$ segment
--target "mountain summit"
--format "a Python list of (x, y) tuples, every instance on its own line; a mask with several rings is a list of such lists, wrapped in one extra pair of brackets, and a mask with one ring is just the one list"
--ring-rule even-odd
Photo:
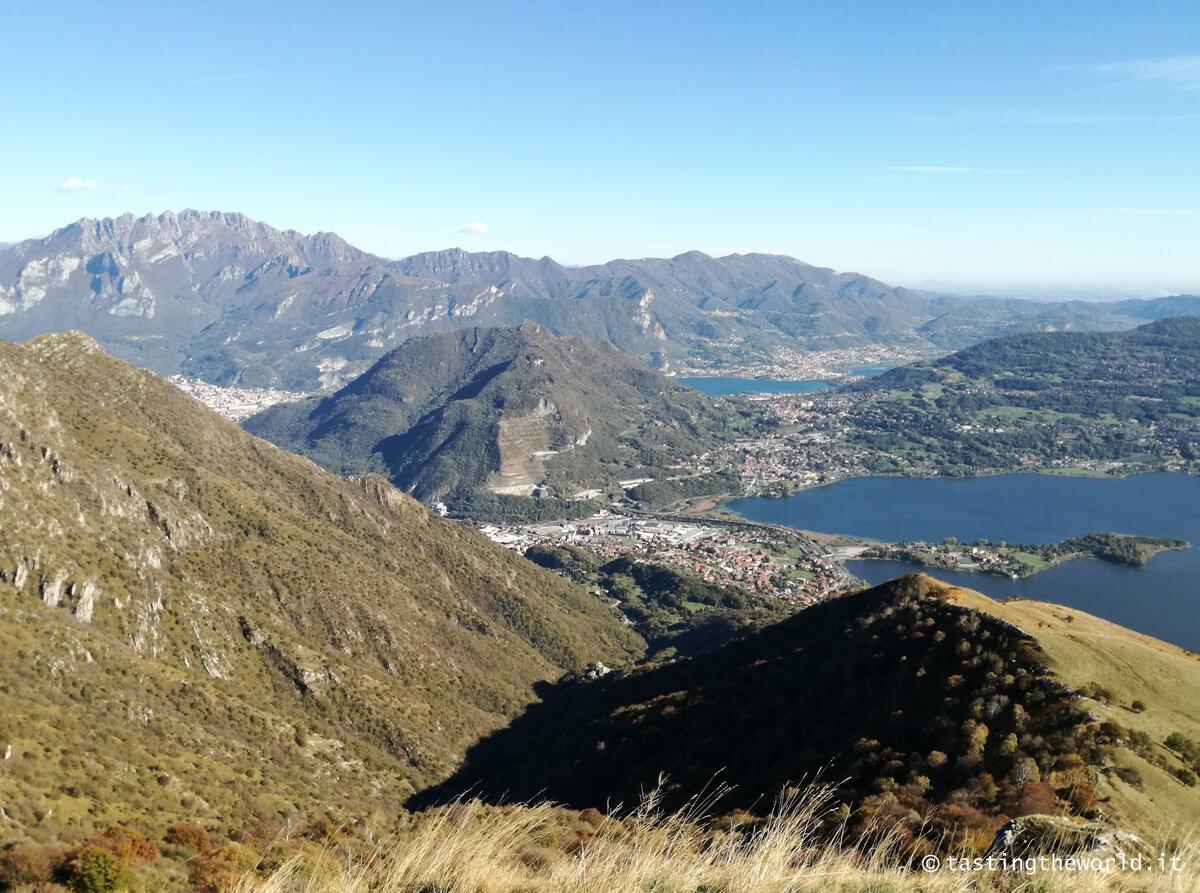
[(652, 477), (666, 473), (666, 467), (728, 438), (735, 430), (736, 414), (724, 401), (708, 398), (641, 364), (609, 344), (556, 336), (528, 321), (517, 328), (469, 329), (411, 339), (379, 360), (366, 373), (330, 396), (272, 408), (245, 423), (250, 432), (308, 456), (336, 473), (384, 472), (399, 486), (426, 500), (463, 496), (485, 489), (499, 495), (572, 495), (587, 488), (611, 489), (621, 478)]

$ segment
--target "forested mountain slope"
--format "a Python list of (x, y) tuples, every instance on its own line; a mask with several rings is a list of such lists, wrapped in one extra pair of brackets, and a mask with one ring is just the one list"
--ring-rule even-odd
[(588, 488), (612, 491), (621, 479), (688, 475), (687, 458), (733, 438), (747, 422), (726, 400), (707, 397), (652, 370), (608, 344), (555, 336), (528, 322), (517, 328), (471, 329), (409, 340), (380, 359), (369, 371), (334, 394), (273, 408), (245, 422), (249, 431), (308, 457), (337, 473), (383, 472), (398, 486), (425, 500), (478, 501), (482, 493), (571, 497)]

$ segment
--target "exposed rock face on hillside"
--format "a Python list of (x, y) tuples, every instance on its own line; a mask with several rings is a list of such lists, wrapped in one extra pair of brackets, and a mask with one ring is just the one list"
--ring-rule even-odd
[(634, 361), (610, 345), (555, 337), (537, 325), (525, 324), (518, 328), (473, 329), (410, 340), (378, 361), (366, 374), (330, 396), (272, 408), (246, 422), (247, 430), (309, 457), (337, 473), (385, 472), (399, 486), (428, 501), (484, 488), (498, 494), (526, 496), (546, 489), (567, 497), (589, 486), (609, 487), (622, 478), (686, 473), (686, 469), (664, 469), (736, 434), (737, 416), (724, 401), (707, 398)]
[(1026, 330), (1118, 328), (1146, 319), (1197, 311), (1200, 299), (1187, 297), (1106, 305), (938, 297), (894, 287), (857, 273), (840, 273), (779, 255), (749, 254), (713, 258), (698, 252), (577, 267), (500, 252), (437, 251), (391, 261), (362, 252), (331, 233), (280, 231), (236, 213), (186, 211), (155, 216), (82, 219), (47, 236), (0, 249), (0, 337), (15, 339), (71, 327), (87, 331), (114, 353), (141, 366), (220, 384), (332, 390), (366, 369), (370, 363), (408, 337), (474, 326), (507, 326), (531, 319), (557, 334), (604, 340), (659, 368), (692, 359), (721, 364), (757, 361), (779, 349), (828, 348), (884, 343), (924, 350), (959, 348), (997, 334)]
[(1031, 815), (1010, 820), (998, 830), (986, 856), (1013, 859), (1027, 859), (1041, 856), (1090, 854), (1095, 856), (1115, 858), (1123, 865), (1138, 857), (1150, 861), (1156, 856), (1151, 847), (1135, 835), (1103, 823), (1083, 821), (1076, 818), (1044, 815)]
[(442, 521), (377, 475), (347, 482), (249, 435), (154, 376), (111, 359), (87, 336), (68, 333), (0, 346), (0, 668), (0, 752), (11, 746), (17, 770), (0, 773), (0, 797), (10, 821), (31, 826), (40, 821), (90, 826), (133, 814), (237, 822), (329, 808), (394, 808), (415, 790), (449, 773), (469, 744), (530, 702), (533, 685), (601, 659), (618, 664), (641, 652), (641, 644), (600, 600), (492, 544), (465, 526)]

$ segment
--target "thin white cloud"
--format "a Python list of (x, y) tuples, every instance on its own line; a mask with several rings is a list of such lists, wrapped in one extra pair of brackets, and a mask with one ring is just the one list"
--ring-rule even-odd
[(486, 222), (469, 222), (464, 225), (457, 231), (462, 234), (481, 235), (485, 235), (489, 233), (489, 228)]
[(1200, 114), (1143, 115), (1101, 112), (1077, 112), (1065, 109), (1041, 108), (987, 108), (981, 109), (962, 109), (944, 113), (913, 115), (911, 119), (916, 124), (939, 127), (966, 127), (1032, 125), (1103, 125), (1169, 123), (1190, 122), (1200, 120)]
[(1025, 169), (1013, 168), (997, 168), (970, 166), (944, 165), (889, 165), (881, 169), (891, 172), (929, 174), (1012, 174), (1029, 173)]
[(122, 195), (135, 193), (142, 194), (159, 194), (163, 189), (157, 186), (149, 187), (139, 187), (124, 183), (110, 185), (101, 183), (94, 179), (71, 176), (63, 180), (55, 187), (55, 191), (63, 193), (84, 192), (93, 192), (99, 195)]
[(1072, 69), (1094, 77), (1106, 79), (1110, 82), (1097, 89), (1130, 85), (1151, 85), (1184, 90), (1200, 90), (1200, 55), (1164, 57), (1105, 63), (1096, 65), (1076, 67)]
[(183, 81), (183, 86), (196, 86), (250, 79), (261, 75), (263, 71), (253, 70), (255, 71), (232, 72), (198, 77)]
[(81, 178), (76, 176), (69, 176), (60, 182), (55, 191), (64, 193), (69, 192), (76, 192), (94, 190), (98, 185), (96, 180), (92, 179)]

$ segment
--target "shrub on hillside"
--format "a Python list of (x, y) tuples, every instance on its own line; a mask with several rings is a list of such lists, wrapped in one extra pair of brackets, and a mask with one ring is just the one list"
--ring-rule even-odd
[(1004, 812), (1012, 817), (1039, 814), (1056, 814), (1061, 811), (1054, 790), (1044, 782), (1031, 782), (1020, 786), (1004, 804)]
[(1140, 790), (1144, 786), (1143, 778), (1139, 770), (1133, 767), (1118, 766), (1113, 770), (1119, 779), (1132, 786)]
[(132, 890), (135, 885), (133, 875), (125, 864), (113, 854), (96, 846), (86, 846), (74, 854), (65, 867), (62, 877), (68, 887), (75, 893), (119, 893)]
[(1194, 787), (1198, 784), (1197, 776), (1189, 770), (1184, 768), (1174, 768), (1169, 771), (1180, 781), (1188, 787)]
[(49, 846), (16, 847), (0, 855), (0, 889), (11, 889), (26, 885), (44, 884), (53, 880), (59, 868), (65, 860), (68, 852), (65, 848)]
[(261, 860), (257, 852), (244, 844), (228, 843), (193, 865), (191, 882), (202, 888), (209, 890), (224, 890), (231, 886), (241, 877), (258, 866)]
[(212, 843), (208, 833), (205, 829), (197, 825), (186, 823), (177, 823), (168, 828), (163, 837), (165, 843), (191, 852), (200, 855), (206, 854), (212, 850)]
[(1193, 740), (1175, 731), (1165, 739), (1166, 746), (1177, 753), (1186, 761), (1194, 765), (1200, 765), (1200, 743)]
[(124, 863), (150, 863), (156, 861), (160, 854), (154, 843), (135, 830), (124, 826), (111, 826), (106, 831), (87, 840), (84, 846), (91, 846), (108, 852)]

